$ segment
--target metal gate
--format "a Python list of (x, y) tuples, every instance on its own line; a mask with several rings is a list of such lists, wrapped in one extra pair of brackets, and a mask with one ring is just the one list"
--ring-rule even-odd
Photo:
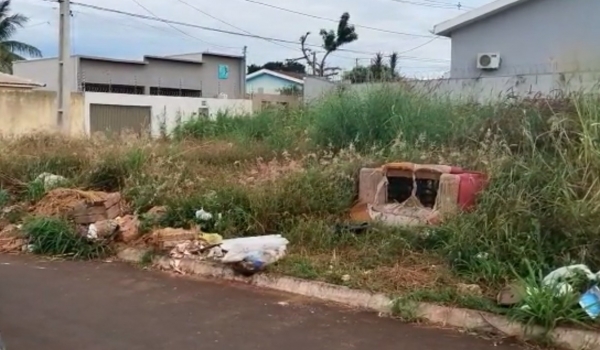
[(151, 106), (145, 106), (110, 105), (102, 104), (90, 104), (90, 129), (91, 133), (102, 132), (114, 133), (131, 132), (138, 134), (145, 134), (150, 132), (151, 122)]

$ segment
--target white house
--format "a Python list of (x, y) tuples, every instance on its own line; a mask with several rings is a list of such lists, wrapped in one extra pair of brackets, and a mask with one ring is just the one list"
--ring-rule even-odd
[(273, 71), (266, 69), (262, 69), (246, 76), (246, 92), (252, 94), (281, 94), (282, 90), (294, 90), (298, 92), (302, 91), (304, 83), (304, 74), (278, 71)]
[(574, 1), (556, 0), (497, 0), (439, 24), (434, 27), (434, 34), (451, 38), (451, 77), (477, 79), (483, 77), (513, 77), (521, 75), (533, 75), (588, 71), (600, 71), (600, 45), (597, 45), (600, 27), (596, 14), (600, 13), (600, 0), (578, 0)]

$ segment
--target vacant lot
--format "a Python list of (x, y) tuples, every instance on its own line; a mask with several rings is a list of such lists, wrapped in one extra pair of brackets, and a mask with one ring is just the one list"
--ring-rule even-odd
[[(493, 300), (499, 289), (515, 279), (537, 284), (542, 276), (558, 267), (581, 262), (593, 268), (600, 266), (599, 230), (600, 160), (600, 99), (579, 94), (558, 100), (510, 101), (487, 105), (460, 103), (420, 96), (399, 88), (385, 88), (359, 96), (348, 93), (332, 96), (316, 105), (298, 110), (276, 110), (245, 117), (220, 116), (215, 120), (197, 120), (180, 126), (174, 134), (160, 140), (97, 137), (77, 140), (43, 134), (0, 140), (0, 167), (3, 204), (36, 203), (45, 192), (34, 180), (43, 171), (67, 177), (71, 187), (122, 192), (132, 212), (143, 213), (156, 205), (167, 205), (167, 213), (161, 220), (143, 223), (148, 232), (154, 227), (184, 227), (190, 224), (197, 209), (223, 213), (224, 220), (217, 229), (225, 238), (279, 232), (290, 240), (290, 254), (272, 269), (276, 272), (378, 291), (407, 298), (500, 311)], [(427, 230), (377, 227), (362, 235), (335, 232), (335, 224), (346, 221), (357, 194), (357, 174), (360, 167), (378, 165), (392, 161), (447, 164), (484, 172), (490, 176), (490, 185), (478, 200), (476, 209)], [(572, 322), (587, 319), (568, 302), (558, 305), (551, 295), (527, 312), (519, 309), (508, 311), (516, 318), (552, 326), (559, 320)], [(483, 295), (457, 292), (460, 284), (479, 284)], [(29, 221), (27, 212), (11, 216), (11, 221)]]

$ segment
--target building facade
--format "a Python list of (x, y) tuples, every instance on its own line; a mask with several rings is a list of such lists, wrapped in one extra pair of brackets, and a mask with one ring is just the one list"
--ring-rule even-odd
[[(128, 94), (217, 98), (240, 99), (245, 97), (245, 60), (243, 56), (238, 56), (208, 53), (189, 54), (169, 56), (145, 56), (141, 61), (77, 55), (72, 57), (67, 68), (70, 73), (69, 85), (72, 91), (83, 91)], [(44, 89), (56, 91), (58, 78), (58, 58), (47, 58), (14, 62), (13, 69), (16, 75), (44, 83)]]
[(305, 74), (297, 74), (285, 72), (277, 72), (266, 69), (262, 69), (246, 76), (246, 92), (252, 94), (270, 94), (277, 95), (284, 94), (296, 91), (301, 94), (304, 83), (303, 78)]
[[(509, 77), (523, 75), (548, 74), (565, 72), (600, 71), (600, 45), (595, 44), (600, 34), (600, 25), (593, 14), (600, 13), (600, 0), (498, 0), (440, 24), (434, 27), (434, 34), (449, 37), (452, 41), (450, 78)], [(479, 54), (491, 53), (499, 55), (499, 65), (491, 69), (481, 69), (478, 65)]]

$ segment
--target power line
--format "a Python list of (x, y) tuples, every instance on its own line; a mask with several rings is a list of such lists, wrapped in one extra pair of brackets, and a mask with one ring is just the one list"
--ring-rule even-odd
[(435, 37), (422, 44), (406, 50), (402, 51), (398, 53), (399, 55), (414, 51), (427, 45), (431, 43), (437, 39), (439, 38), (437, 37)]
[[(254, 35), (254, 34), (242, 28), (238, 27), (223, 20), (214, 16), (199, 8), (195, 6), (184, 0), (176, 0), (207, 16), (218, 21), (227, 25), (235, 29), (237, 29), (250, 35)], [(279, 46), (296, 51), (298, 49), (284, 45), (268, 39), (266, 39), (266, 41)]]
[[(334, 19), (311, 14), (306, 13), (285, 8), (270, 4), (264, 3), (259, 1), (251, 0), (244, 0), (247, 2), (252, 3), (286, 12), (292, 13), (312, 18), (317, 19), (338, 23), (339, 20)], [(399, 32), (386, 29), (378, 28), (354, 23), (353, 25), (356, 27), (362, 28), (375, 31), (406, 36), (420, 37), (424, 37), (431, 38), (431, 35), (418, 34), (410, 33)]]
[[(71, 2), (72, 5), (77, 6), (85, 7), (101, 11), (119, 14), (142, 19), (189, 27), (226, 34), (264, 40), (269, 40), (283, 43), (294, 44), (298, 44), (298, 42), (290, 40), (243, 33), (203, 26), (177, 21), (169, 20), (155, 16), (150, 16), (132, 13), (114, 9), (101, 7), (99, 6), (75, 2)], [(416, 60), (434, 62), (444, 62), (449, 60), (441, 59), (405, 56), (398, 57), (400, 58), (411, 60)], [(376, 53), (357, 50), (345, 49), (340, 48), (335, 51), (339, 51), (363, 54), (373, 55)], [(307, 46), (316, 47), (322, 47), (319, 45), (311, 44), (307, 44)], [(52, 1), (50, 0), (41, 0), (44, 1)]]
[[(205, 11), (191, 4), (185, 0), (176, 0), (207, 16), (227, 25), (235, 29), (237, 29), (251, 35), (255, 35), (254, 34), (244, 29), (229, 23), (208, 13)], [(282, 8), (276, 6), (263, 3), (257, 1), (247, 0), (246, 1), (274, 8), (299, 14), (326, 20), (336, 22), (337, 24), (338, 20), (330, 19), (322, 17), (305, 14)], [(416, 34), (412, 34), (389, 31), (382, 29), (363, 26), (360, 27), (369, 28), (381, 31), (386, 31), (390, 33), (419, 36), (421, 35)], [(267, 41), (280, 46), (296, 51), (297, 49), (276, 42), (271, 40), (267, 40)], [(419, 48), (428, 44), (439, 37), (435, 36), (434, 35), (433, 39), (424, 44), (411, 49), (404, 51), (409, 52)], [(337, 54), (333, 54), (332, 56), (335, 57), (354, 60), (356, 58), (352, 57), (342, 56)], [(355, 24), (354, 24), (356, 26), (360, 26)]]
[(40, 22), (29, 25), (24, 26), (23, 28), (31, 28), (46, 24), (50, 25), (51, 23), (51, 21), (43, 21), (45, 22)]
[(413, 5), (433, 8), (446, 9), (459, 9), (459, 10), (464, 7), (459, 3), (455, 4), (454, 4), (439, 2), (421, 2), (405, 0), (393, 0), (391, 1)]
[(84, 15), (98, 18), (103, 21), (110, 21), (115, 24), (127, 27), (136, 29), (147, 30), (146, 28), (151, 28), (161, 32), (168, 35), (172, 36), (174, 33), (166, 28), (152, 25), (140, 20), (136, 20), (135, 23), (139, 23), (145, 27), (133, 25), (132, 23), (120, 21), (113, 17), (100, 15), (101, 14), (78, 11), (71, 11), (74, 13), (80, 15)]
[[(165, 23), (175, 30), (182, 34), (197, 40), (206, 44), (212, 46), (230, 49), (235, 47), (230, 47), (211, 43), (205, 40), (201, 39), (186, 32), (177, 27), (170, 23), (166, 22)], [(132, 1), (152, 16), (157, 17), (157, 15), (149, 9), (143, 5), (137, 0), (132, 0)]]
[(422, 1), (435, 4), (450, 5), (457, 7), (459, 10), (462, 9), (473, 9), (473, 7), (468, 6), (464, 6), (461, 2), (455, 3), (451, 3), (442, 1), (432, 0), (420, 0)]

